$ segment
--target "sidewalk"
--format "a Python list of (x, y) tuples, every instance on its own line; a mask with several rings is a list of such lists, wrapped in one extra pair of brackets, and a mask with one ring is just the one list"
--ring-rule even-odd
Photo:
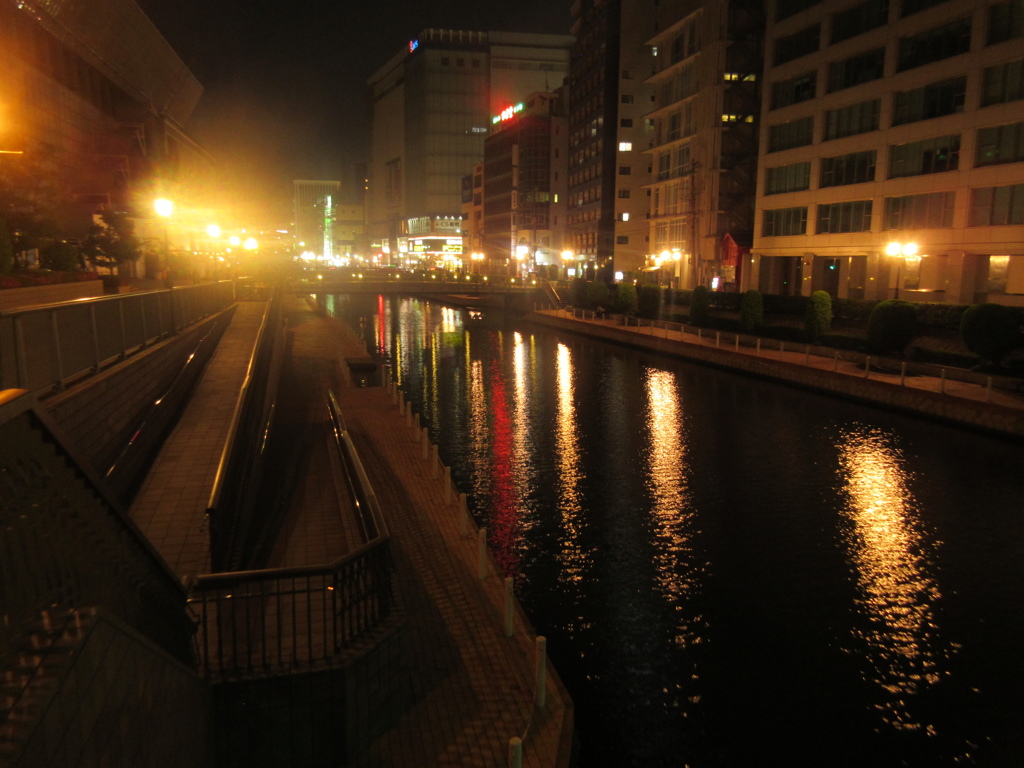
[(951, 367), (944, 379), (942, 375), (901, 374), (901, 361), (870, 356), (871, 366), (866, 368), (864, 354), (838, 351), (830, 358), (807, 353), (808, 345), (785, 342), (781, 351), (777, 340), (765, 340), (758, 345), (754, 337), (743, 337), (739, 346), (734, 342), (735, 334), (692, 330), (675, 330), (675, 323), (658, 326), (623, 326), (621, 316), (604, 319), (582, 316), (577, 318), (568, 310), (539, 310), (529, 316), (530, 322), (702, 363), (863, 401), (870, 404), (914, 413), (1002, 435), (1017, 440), (1024, 439), (1024, 393), (956, 380)]

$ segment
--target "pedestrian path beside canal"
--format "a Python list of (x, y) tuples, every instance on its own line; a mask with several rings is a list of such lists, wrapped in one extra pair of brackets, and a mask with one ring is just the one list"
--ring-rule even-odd
[(531, 314), (528, 320), (543, 326), (707, 364), (737, 372), (799, 386), (977, 429), (1017, 440), (1024, 440), (1024, 394), (1014, 389), (995, 387), (982, 378), (977, 381), (958, 380), (954, 370), (906, 373), (900, 361), (848, 352), (833, 352), (831, 357), (813, 353), (807, 345), (777, 342), (759, 343), (755, 337), (738, 337), (731, 333), (719, 333), (673, 323), (626, 325), (622, 315), (599, 319), (591, 312), (567, 310), (541, 310)]

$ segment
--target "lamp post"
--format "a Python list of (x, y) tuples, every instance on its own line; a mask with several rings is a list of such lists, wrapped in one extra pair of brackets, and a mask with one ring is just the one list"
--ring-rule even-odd
[(168, 222), (174, 211), (174, 203), (166, 198), (160, 198), (154, 201), (154, 210), (163, 220), (164, 250), (164, 266), (169, 272), (170, 264), (169, 230)]
[(570, 250), (564, 250), (561, 255), (565, 272), (565, 279), (569, 280), (569, 269), (575, 258), (575, 254)]
[(899, 293), (901, 270), (907, 259), (916, 256), (918, 249), (918, 245), (914, 242), (905, 242), (893, 241), (888, 243), (885, 249), (886, 255), (892, 257), (898, 257), (897, 266), (896, 281), (894, 291), (894, 299), (899, 299)]

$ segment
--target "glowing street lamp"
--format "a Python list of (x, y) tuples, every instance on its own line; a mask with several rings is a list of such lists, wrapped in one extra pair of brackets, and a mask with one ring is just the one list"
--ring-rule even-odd
[(216, 224), (211, 224), (206, 227), (206, 232), (208, 236), (215, 239), (220, 237), (222, 233), (221, 227)]
[(886, 245), (885, 252), (887, 256), (894, 257), (899, 257), (897, 264), (896, 282), (894, 290), (894, 299), (899, 299), (900, 275), (901, 269), (908, 260), (917, 258), (918, 244), (914, 242), (907, 242), (891, 241)]
[(169, 238), (168, 219), (173, 215), (174, 209), (174, 203), (166, 198), (160, 198), (154, 201), (154, 211), (163, 219), (164, 249), (164, 257), (167, 262), (165, 265), (169, 269), (170, 255)]

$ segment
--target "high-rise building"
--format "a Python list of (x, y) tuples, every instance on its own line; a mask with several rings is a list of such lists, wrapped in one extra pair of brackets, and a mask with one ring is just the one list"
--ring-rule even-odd
[(483, 157), (483, 145), (493, 117), (531, 93), (559, 88), (568, 72), (570, 36), (426, 29), (371, 77), (368, 84), (372, 113), (372, 139), (370, 149), (368, 223), (371, 248), (395, 263), (405, 258), (398, 253), (414, 253), (416, 261), (436, 262), (451, 253), (461, 253), (461, 220), (462, 180)]
[(300, 252), (310, 252), (319, 257), (333, 258), (334, 245), (333, 240), (333, 221), (341, 190), (341, 182), (334, 180), (294, 180), (293, 185), (293, 204), (295, 243)]
[(566, 206), (565, 160), (567, 143), (567, 122), (562, 110), (561, 97), (555, 93), (534, 93), (500, 116), (484, 146), (483, 243), (487, 260), (510, 264), (510, 272), (523, 273), (536, 271), (539, 266), (560, 269)]
[(743, 286), (773, 293), (804, 295), (822, 289), (837, 297), (970, 303), (981, 300), (1024, 305), (1024, 4), (1022, 0), (964, 3), (935, 0), (770, 0), (768, 4), (767, 47), (755, 240)]
[(760, 114), (759, 90), (763, 58), (762, 41), (764, 18), (761, 0), (708, 0), (676, 3), (674, 10), (663, 9), (659, 31), (648, 40), (654, 68), (648, 81), (653, 87), (653, 136), (647, 154), (650, 166), (650, 268), (660, 283), (689, 288), (701, 285), (718, 290), (735, 290), (741, 254), (748, 252), (752, 243), (757, 154), (757, 124)]

